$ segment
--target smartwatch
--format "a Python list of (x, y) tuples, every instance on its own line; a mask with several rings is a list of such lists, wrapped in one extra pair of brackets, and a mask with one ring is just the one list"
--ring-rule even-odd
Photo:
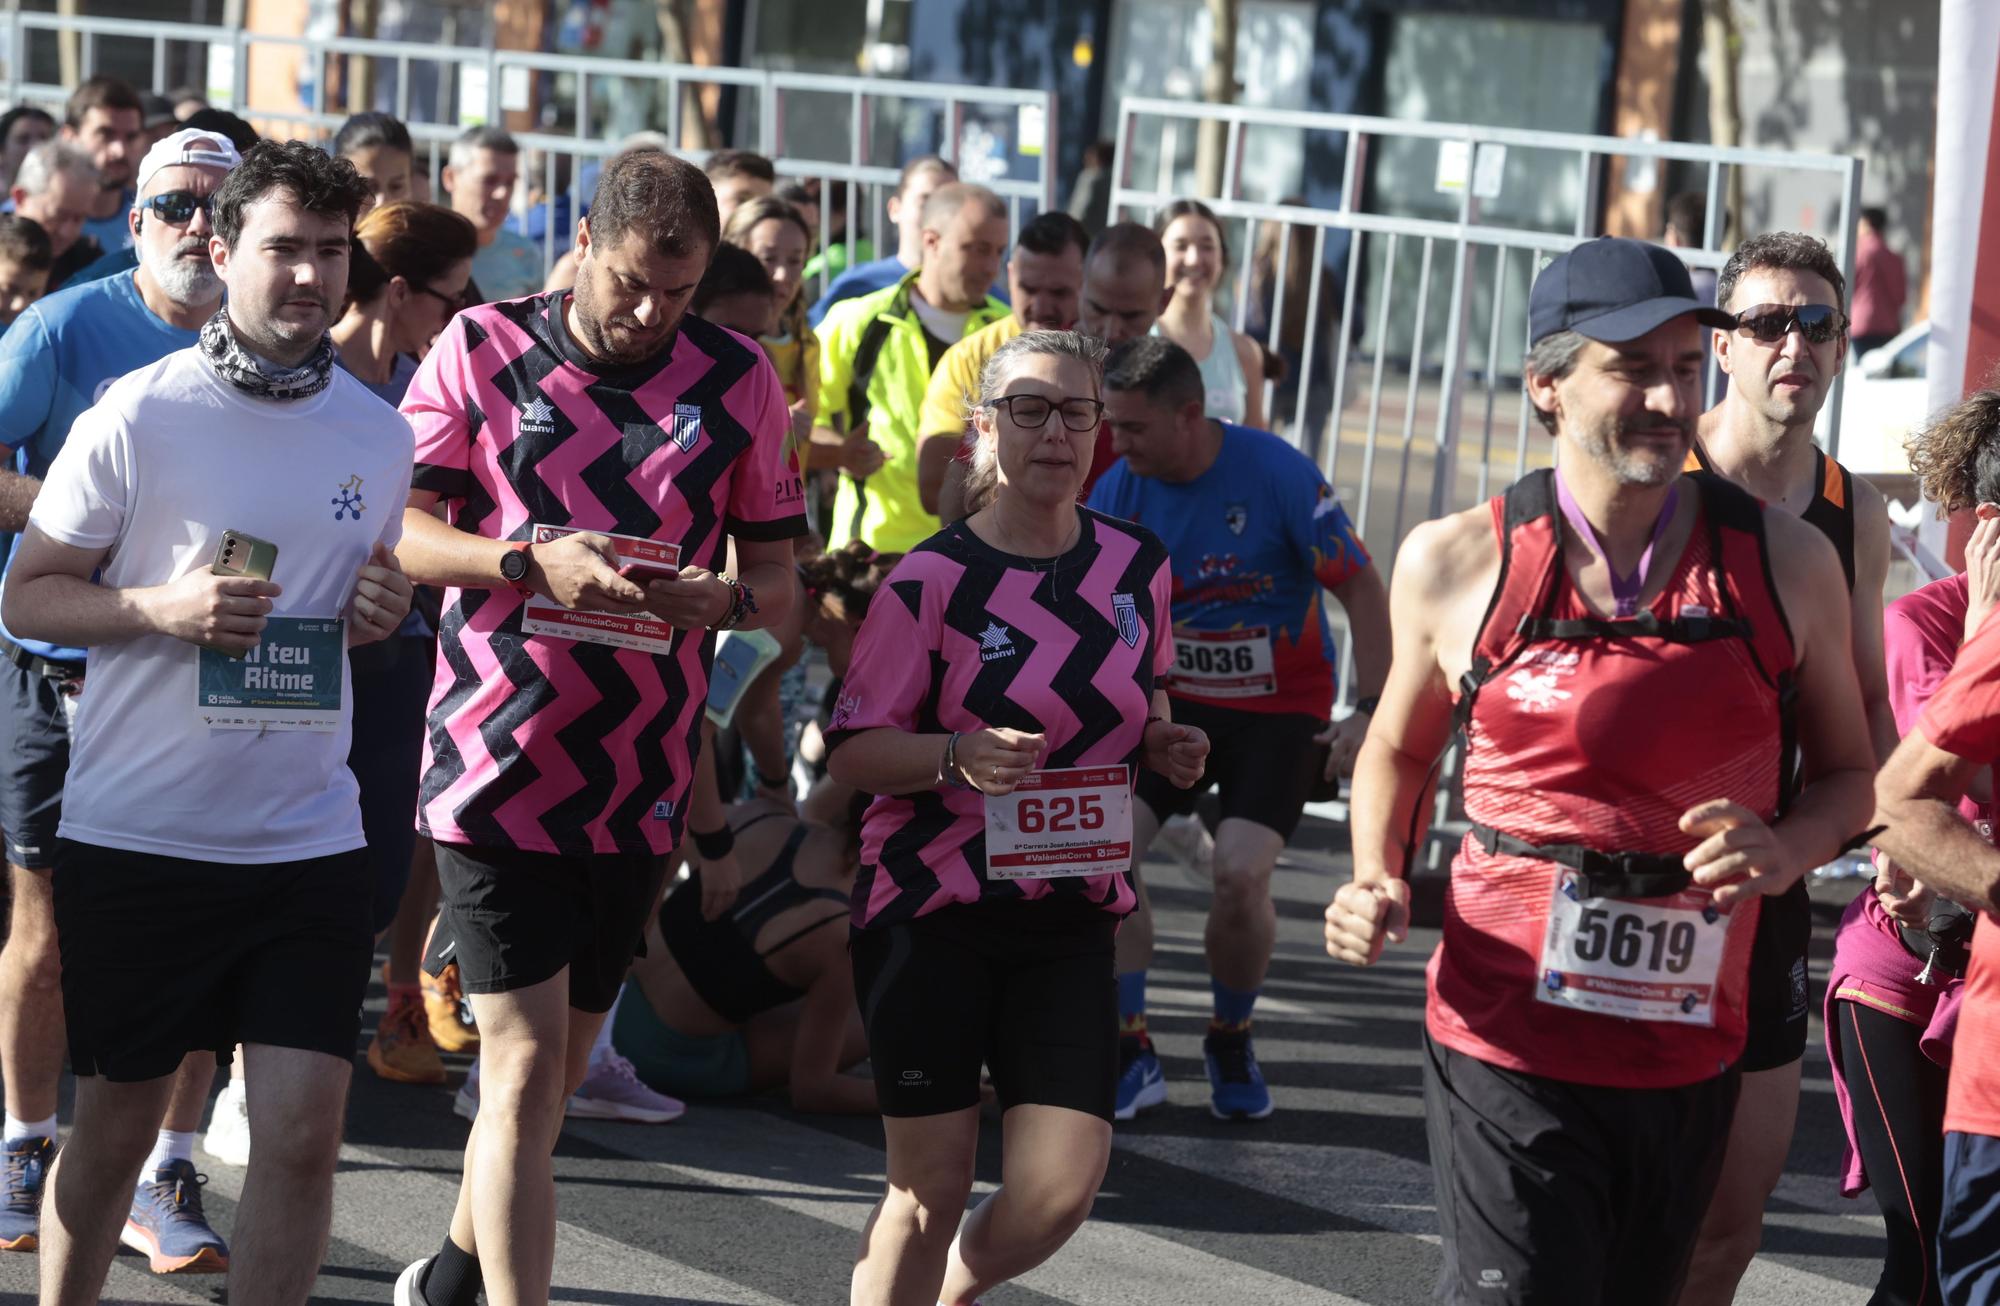
[(500, 557), (499, 568), (502, 578), (515, 590), (525, 595), (533, 593), (527, 582), (530, 561), (528, 552), (532, 542), (523, 541), (510, 544), (508, 551)]

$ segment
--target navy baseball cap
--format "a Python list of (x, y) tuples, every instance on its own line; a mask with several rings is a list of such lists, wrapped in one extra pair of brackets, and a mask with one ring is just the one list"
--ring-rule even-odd
[(1687, 267), (1664, 247), (1633, 239), (1602, 236), (1582, 243), (1554, 259), (1535, 279), (1528, 304), (1532, 343), (1560, 331), (1571, 330), (1593, 341), (1616, 344), (1636, 339), (1677, 316), (1693, 313), (1703, 325), (1726, 328), (1736, 325), (1734, 317), (1696, 299)]

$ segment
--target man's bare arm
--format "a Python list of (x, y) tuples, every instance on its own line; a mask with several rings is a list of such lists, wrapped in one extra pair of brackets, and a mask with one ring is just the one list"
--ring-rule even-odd
[(40, 479), (11, 471), (0, 470), (0, 533), (22, 534), (26, 530), (31, 511), (42, 484)]
[(1919, 730), (1913, 730), (1894, 752), (1875, 779), (1876, 823), (1887, 827), (1875, 838), (1875, 845), (1925, 885), (1954, 900), (1991, 912), (2000, 912), (2000, 851), (1962, 816), (1956, 805), (1982, 764), (1935, 747)]

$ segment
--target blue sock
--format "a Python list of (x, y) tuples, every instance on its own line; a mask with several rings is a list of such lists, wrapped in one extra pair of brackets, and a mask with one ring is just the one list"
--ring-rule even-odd
[(1239, 991), (1233, 990), (1212, 979), (1211, 983), (1214, 1005), (1214, 1020), (1217, 1025), (1229, 1027), (1245, 1026), (1249, 1023), (1259, 990)]
[(1147, 971), (1142, 970), (1117, 975), (1118, 1007), (1122, 1033), (1144, 1035), (1146, 1031), (1146, 989)]

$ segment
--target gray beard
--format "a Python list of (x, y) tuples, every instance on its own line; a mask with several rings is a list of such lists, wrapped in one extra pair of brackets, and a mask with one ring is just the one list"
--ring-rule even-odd
[(205, 260), (199, 263), (180, 258), (177, 252), (147, 259), (146, 265), (149, 275), (162, 292), (175, 303), (183, 307), (196, 307), (214, 302), (221, 297), (222, 284), (212, 265)]

